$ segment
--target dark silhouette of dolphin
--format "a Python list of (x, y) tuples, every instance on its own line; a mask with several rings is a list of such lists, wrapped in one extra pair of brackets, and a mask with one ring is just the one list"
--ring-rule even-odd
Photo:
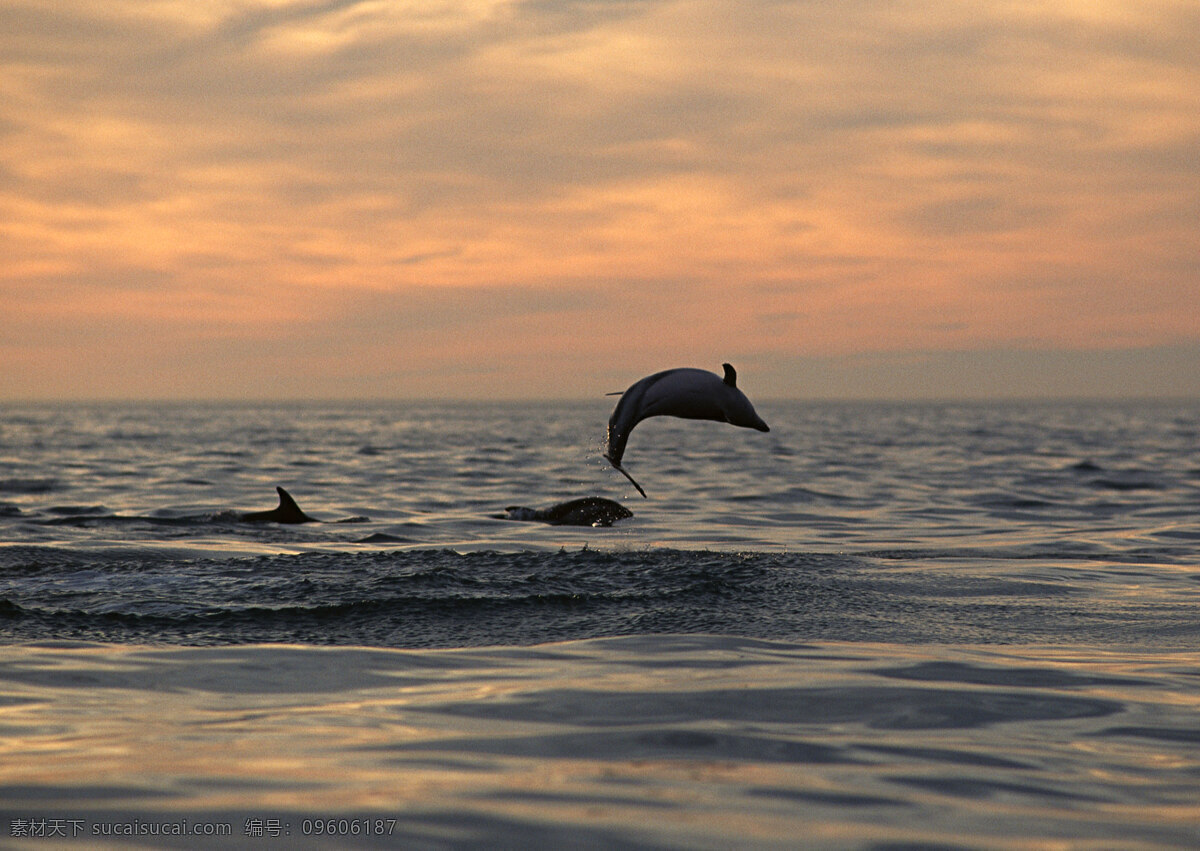
[(255, 523), (270, 522), (288, 524), (296, 524), (312, 522), (321, 522), (303, 512), (289, 493), (283, 487), (276, 487), (279, 497), (279, 505), (275, 509), (264, 511), (246, 513), (239, 516), (239, 521)]
[(736, 370), (728, 363), (723, 363), (724, 377), (701, 369), (679, 368), (659, 372), (641, 379), (619, 394), (621, 398), (610, 417), (607, 432), (605, 458), (634, 485), (642, 496), (646, 497), (645, 491), (621, 465), (626, 444), (633, 427), (646, 418), (665, 415), (688, 419), (711, 420), (768, 432), (770, 428), (757, 414), (749, 400), (736, 385)]
[(506, 515), (497, 515), (501, 519), (524, 521), (538, 521), (553, 525), (564, 525), (606, 527), (611, 526), (615, 521), (633, 516), (632, 512), (620, 504), (608, 499), (594, 496), (571, 500), (543, 509), (534, 509), (516, 506), (506, 507)]

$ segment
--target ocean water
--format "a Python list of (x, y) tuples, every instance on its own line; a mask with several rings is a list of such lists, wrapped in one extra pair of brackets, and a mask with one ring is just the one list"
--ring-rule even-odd
[[(770, 433), (660, 417), (636, 427), (624, 460), (650, 497), (644, 500), (599, 454), (611, 398), (589, 402), (520, 404), (136, 405), (6, 406), (0, 421), (0, 846), (78, 847), (731, 848), (1200, 848), (1200, 402), (972, 404), (758, 403)], [(584, 495), (614, 498), (635, 514), (605, 529), (502, 520), (506, 506), (545, 507)], [(282, 485), (319, 524), (244, 524), (240, 513), (274, 508)]]

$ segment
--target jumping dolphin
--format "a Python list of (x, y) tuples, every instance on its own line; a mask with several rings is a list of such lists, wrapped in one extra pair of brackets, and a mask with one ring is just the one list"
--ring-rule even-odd
[(749, 400), (736, 386), (736, 372), (730, 364), (723, 363), (723, 378), (705, 370), (693, 368), (679, 368), (662, 371), (641, 379), (625, 390), (609, 419), (605, 458), (634, 485), (645, 498), (646, 492), (620, 464), (630, 432), (641, 421), (649, 417), (666, 415), (689, 419), (711, 420), (768, 432), (770, 428), (757, 414)]
[(623, 506), (611, 500), (599, 497), (585, 497), (557, 504), (546, 509), (536, 509), (514, 506), (506, 507), (506, 515), (499, 515), (500, 519), (527, 521), (539, 521), (554, 525), (564, 525), (606, 527), (611, 526), (615, 521), (633, 516), (632, 512)]
[(289, 493), (283, 487), (276, 487), (280, 502), (277, 508), (266, 511), (253, 512), (240, 515), (239, 519), (243, 522), (271, 522), (287, 524), (296, 524), (312, 522), (320, 522), (303, 512)]

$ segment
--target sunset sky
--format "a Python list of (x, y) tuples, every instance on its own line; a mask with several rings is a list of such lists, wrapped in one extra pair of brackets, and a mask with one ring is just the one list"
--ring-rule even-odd
[(596, 397), (663, 367), (735, 364), (750, 398), (1200, 395), (1200, 3), (1181, 2), (820, 2), (608, 0), (334, 0), (0, 0), (0, 399), (100, 398)]

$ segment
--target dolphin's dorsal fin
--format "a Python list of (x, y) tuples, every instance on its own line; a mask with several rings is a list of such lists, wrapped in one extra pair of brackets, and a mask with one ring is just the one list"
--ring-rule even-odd
[(733, 366), (728, 363), (722, 364), (724, 372), (723, 383), (732, 388), (736, 388), (736, 372)]
[(287, 491), (281, 487), (276, 486), (276, 490), (279, 496), (279, 505), (275, 508), (268, 511), (253, 512), (240, 515), (239, 519), (245, 522), (256, 522), (296, 523), (319, 522), (315, 519), (306, 515)]
[(280, 503), (277, 509), (272, 512), (276, 521), (286, 523), (299, 523), (308, 522), (314, 519), (307, 516), (295, 501), (293, 497), (283, 488), (277, 486), (276, 489), (279, 495)]
[(278, 509), (284, 512), (294, 512), (298, 514), (303, 513), (294, 499), (284, 488), (276, 486), (276, 489), (279, 496), (280, 502)]

